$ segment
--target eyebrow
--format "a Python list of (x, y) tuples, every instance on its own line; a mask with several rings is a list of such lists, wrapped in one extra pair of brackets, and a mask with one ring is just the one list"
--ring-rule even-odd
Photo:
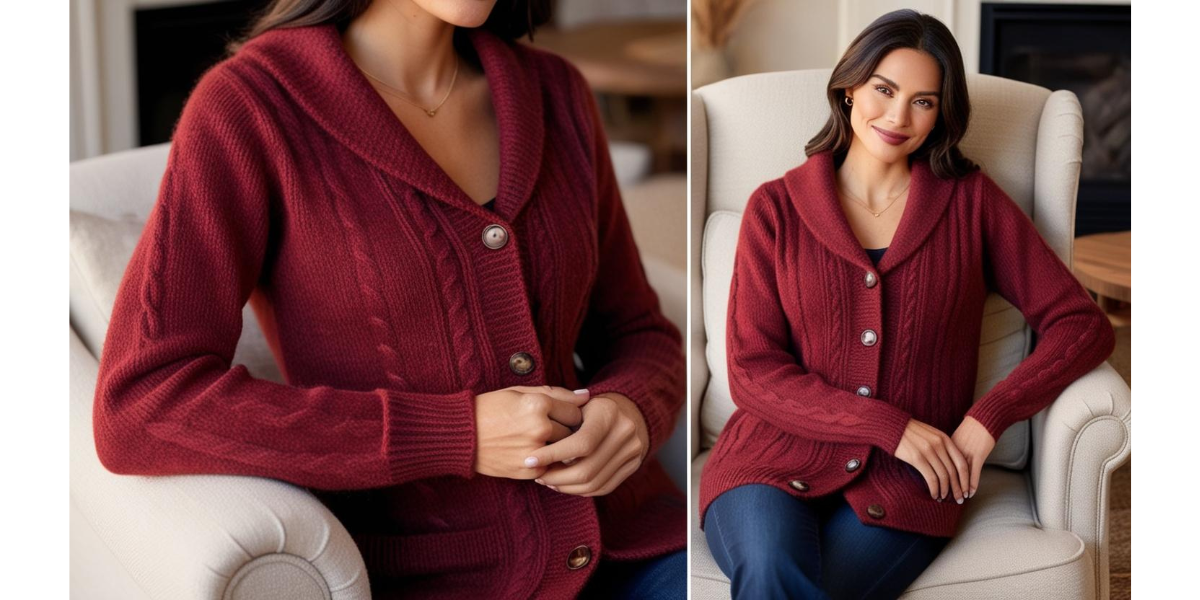
[[(900, 86), (893, 81), (875, 72), (872, 76), (880, 79), (897, 90), (901, 90)], [(923, 92), (916, 93), (917, 96), (936, 96), (940, 97), (940, 92), (934, 91), (927, 91)]]

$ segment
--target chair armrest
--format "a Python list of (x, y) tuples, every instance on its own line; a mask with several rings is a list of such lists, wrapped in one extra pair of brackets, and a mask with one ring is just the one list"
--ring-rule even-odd
[(1068, 386), (1054, 403), (1031, 419), (1033, 454), (1031, 474), (1038, 518), (1043, 528), (1071, 531), (1083, 540), (1095, 559), (1097, 571), (1105, 580), (1097, 582), (1097, 589), (1107, 589), (1109, 524), (1108, 516), (1111, 474), (1128, 461), (1131, 451), (1131, 392), (1124, 380), (1109, 363), (1105, 362)]
[(277, 480), (251, 477), (200, 475), (157, 477), (122, 476), (109, 473), (97, 459), (92, 428), (92, 410), (98, 363), (72, 329), (70, 336), (71, 501), (84, 523), (71, 525), (92, 528), (147, 597), (159, 599), (294, 599), (365, 600), (371, 598), (365, 565), (355, 543), (334, 515), (309, 491)]

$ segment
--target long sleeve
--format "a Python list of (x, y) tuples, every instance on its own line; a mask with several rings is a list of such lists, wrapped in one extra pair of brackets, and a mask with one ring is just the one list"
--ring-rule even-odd
[(233, 72), (217, 67), (205, 74), (192, 94), (175, 129), (168, 165), (156, 202), (120, 285), (102, 354), (95, 397), (94, 432), (99, 457), (108, 470), (122, 474), (234, 474), (270, 477), (318, 489), (353, 489), (386, 486), (421, 478), (450, 475), (472, 477), (475, 449), (474, 396), (469, 391), (440, 395), (390, 389), (352, 390), (324, 386), (301, 388), (253, 378), (243, 365), (230, 365), (242, 328), (241, 313), (262, 272), (269, 247), (271, 199), (289, 175), (272, 169), (271, 153), (286, 152), (271, 121)]
[(588, 374), (586, 385), (593, 396), (612, 391), (626, 396), (637, 405), (647, 425), (650, 441), (648, 456), (652, 456), (671, 435), (685, 396), (684, 361), (680, 331), (661, 312), (657, 295), (647, 280), (623, 205), (610, 156), (608, 142), (594, 100), (582, 77), (573, 67), (569, 67), (575, 90), (574, 95), (587, 110), (585, 117), (590, 125), (598, 200), (598, 270), (589, 300), (588, 310), (576, 347)]
[(1034, 350), (1009, 375), (976, 401), (967, 414), (982, 423), (996, 440), (1012, 423), (1029, 418), (1053, 402), (1068, 385), (1100, 364), (1111, 354), (1115, 346), (1115, 336), (1107, 317), (1063, 262), (1045, 242), (1030, 219), (994, 181), (980, 173), (977, 195), (983, 203), (986, 273), (988, 285), (1019, 309), (1036, 335)]
[(777, 239), (782, 236), (778, 203), (762, 185), (750, 198), (743, 216), (736, 252), (727, 319), (727, 356), (731, 397), (738, 407), (786, 432), (809, 439), (842, 443), (869, 443), (893, 455), (910, 418), (907, 411), (880, 400), (864, 397), (829, 385), (819, 374), (807, 372), (791, 350), (790, 332), (792, 328), (779, 300), (780, 290), (775, 276), (778, 264)]

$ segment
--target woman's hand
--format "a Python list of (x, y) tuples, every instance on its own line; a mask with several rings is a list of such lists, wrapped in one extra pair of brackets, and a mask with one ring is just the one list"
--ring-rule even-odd
[(965, 456), (969, 467), (970, 478), (967, 496), (969, 498), (974, 496), (977, 490), (983, 464), (995, 446), (996, 441), (982, 424), (972, 417), (967, 416), (952, 435), (953, 442)]
[(590, 400), (586, 389), (577, 393), (564, 388), (549, 386), (529, 387), (517, 386), (477, 395), (475, 399), (477, 446), (474, 471), (484, 475), (516, 479), (533, 479), (542, 475), (546, 469), (522, 466), (524, 459), (537, 449), (544, 448), (547, 443), (557, 442), (571, 435), (571, 428), (582, 424), (583, 414), (580, 408)]
[(910, 419), (895, 453), (896, 457), (915, 467), (926, 480), (932, 497), (939, 501), (945, 499), (949, 488), (958, 504), (963, 503), (964, 493), (970, 483), (968, 461), (952, 439), (939, 429), (915, 419)]
[(630, 399), (620, 394), (612, 393), (592, 398), (582, 409), (583, 422), (578, 431), (562, 440), (531, 453), (527, 465), (550, 465), (538, 482), (562, 493), (586, 496), (598, 496), (610, 493), (641, 466), (649, 447), (649, 436), (647, 426), (641, 412)]

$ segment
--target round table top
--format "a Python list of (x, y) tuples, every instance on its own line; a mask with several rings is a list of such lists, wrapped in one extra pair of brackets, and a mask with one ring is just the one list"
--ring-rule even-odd
[(568, 29), (544, 28), (536, 30), (532, 45), (551, 51), (565, 58), (578, 67), (595, 92), (662, 97), (685, 97), (687, 92), (687, 25), (683, 19), (663, 20), (607, 21), (590, 23)]
[(1131, 231), (1093, 234), (1075, 238), (1074, 243), (1073, 271), (1075, 275), (1085, 287), (1101, 296), (1125, 302), (1131, 302)]

